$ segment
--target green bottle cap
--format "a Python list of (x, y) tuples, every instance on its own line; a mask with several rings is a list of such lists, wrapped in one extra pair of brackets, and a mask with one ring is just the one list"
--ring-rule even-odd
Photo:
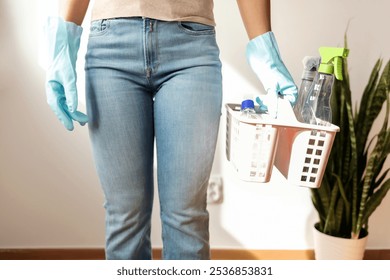
[(321, 47), (320, 46), (319, 51), (321, 58), (321, 62), (319, 67), (318, 72), (328, 74), (334, 74), (336, 78), (336, 79), (341, 80), (343, 79), (342, 72), (342, 59), (347, 57), (349, 53), (349, 50), (345, 48), (325, 47)]

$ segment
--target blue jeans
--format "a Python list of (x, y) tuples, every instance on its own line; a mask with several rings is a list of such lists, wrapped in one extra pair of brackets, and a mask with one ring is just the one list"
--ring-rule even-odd
[(196, 23), (182, 22), (167, 22), (144, 18), (119, 18), (92, 21), (86, 61), (87, 112), (90, 119), (89, 128), (95, 163), (105, 197), (106, 221), (106, 258), (111, 259), (151, 259), (151, 243), (150, 238), (153, 195), (153, 179), (154, 139), (157, 147), (157, 175), (162, 227), (163, 259), (210, 259), (208, 229), (209, 217), (206, 207), (206, 193), (214, 156), (221, 112), (222, 92), (221, 64), (213, 27)]

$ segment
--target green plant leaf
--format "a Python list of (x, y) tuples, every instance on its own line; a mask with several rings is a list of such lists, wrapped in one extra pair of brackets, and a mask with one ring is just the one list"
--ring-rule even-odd
[(389, 119), (390, 111), (390, 97), (388, 94), (386, 105), (386, 112), (383, 124), (381, 129), (377, 137), (373, 137), (373, 139), (377, 139), (377, 142), (379, 137), (383, 138), (383, 147), (379, 150), (379, 154), (375, 165), (373, 169), (373, 182), (371, 183), (370, 194), (372, 194), (375, 189), (380, 185), (384, 178), (383, 176), (386, 176), (389, 169), (383, 172), (384, 174), (379, 179), (375, 179), (381, 174), (382, 170), (387, 158), (390, 153), (390, 128), (388, 128)]
[(351, 223), (351, 207), (345, 192), (343, 184), (341, 179), (337, 174), (333, 174), (336, 179), (338, 190), (339, 188), (340, 196), (337, 202), (335, 217), (335, 233), (333, 234), (343, 237), (349, 238), (350, 233), (351, 233), (350, 229)]
[(370, 198), (367, 202), (364, 213), (362, 217), (362, 224), (364, 225), (368, 224), (368, 220), (369, 218), (376, 209), (379, 206), (386, 195), (390, 188), (390, 178), (383, 183), (383, 184)]
[(379, 76), (380, 69), (382, 65), (382, 60), (378, 59), (373, 69), (371, 74), (367, 85), (363, 93), (358, 114), (357, 115), (357, 120), (356, 124), (360, 127), (359, 139), (357, 144), (358, 144), (359, 149), (358, 153), (361, 154), (363, 149), (364, 150), (368, 135), (371, 129), (372, 125), (380, 110), (385, 99), (385, 96), (383, 96), (382, 91), (377, 91), (377, 84)]
[(335, 227), (336, 223), (335, 216), (335, 207), (336, 205), (339, 192), (339, 188), (336, 186), (332, 188), (331, 198), (330, 200), (329, 209), (326, 221), (325, 220), (324, 233), (327, 234), (334, 235), (336, 232)]
[[(374, 191), (380, 186), (381, 186), (383, 182), (387, 177), (389, 170), (390, 172), (390, 167), (389, 169), (385, 170), (381, 176), (377, 179), (376, 180), (374, 184), (373, 184), (371, 189), (370, 190), (370, 195), (369, 193), (370, 197)], [(380, 175), (376, 173), (374, 177), (376, 178)], [(384, 162), (382, 162), (380, 170), (381, 169), (382, 169)]]
[(351, 128), (350, 115), (348, 111), (347, 104), (350, 100), (350, 90), (349, 85), (346, 81), (342, 83), (341, 94), (340, 114), (342, 118), (341, 123), (342, 127), (340, 133), (340, 139), (341, 143), (338, 143), (341, 151), (337, 160), (339, 161), (340, 169), (339, 174), (342, 174), (343, 181), (346, 185), (350, 180), (352, 173), (350, 172), (351, 168), (352, 153), (351, 138), (351, 134), (350, 132)]
[(334, 230), (334, 234), (342, 233), (342, 229), (343, 217), (345, 209), (344, 200), (342, 199), (337, 199), (335, 213)]
[(326, 216), (324, 208), (322, 204), (321, 205), (321, 200), (319, 196), (318, 191), (317, 189), (312, 189), (312, 202), (319, 216), (319, 230), (322, 231), (323, 231), (324, 224), (326, 219)]
[(325, 175), (322, 181), (321, 186), (319, 189), (312, 189), (311, 191), (313, 204), (316, 209), (318, 212), (320, 220), (320, 230), (323, 231), (325, 224), (325, 222), (329, 214), (329, 206), (330, 202), (329, 199), (331, 191), (331, 186), (330, 188), (329, 182), (326, 176)]
[[(358, 212), (358, 205), (359, 201), (358, 194), (358, 188), (357, 169), (358, 163), (356, 142), (356, 138), (353, 121), (352, 110), (350, 102), (346, 102), (346, 106), (347, 110), (349, 126), (349, 131), (351, 151), (351, 156), (350, 173), (352, 176), (352, 227), (354, 228), (356, 227)], [(339, 159), (342, 160), (344, 159)]]
[(363, 189), (361, 195), (361, 201), (360, 201), (358, 217), (357, 222), (353, 229), (354, 234), (358, 235), (363, 225), (362, 220), (363, 222), (363, 214), (365, 211), (366, 203), (369, 198), (368, 195), (372, 184), (375, 183), (375, 179), (373, 175), (375, 174), (375, 167), (378, 161), (378, 157), (380, 157), (386, 141), (386, 131), (381, 131), (378, 136), (376, 144), (374, 149), (371, 153), (369, 157), (366, 169), (366, 172), (363, 185)]
[(336, 178), (337, 186), (339, 189), (341, 196), (344, 201), (345, 205), (349, 208), (350, 207), (350, 203), (348, 202), (348, 198), (346, 196), (343, 185), (342, 181), (338, 175), (337, 174), (333, 174), (334, 177)]

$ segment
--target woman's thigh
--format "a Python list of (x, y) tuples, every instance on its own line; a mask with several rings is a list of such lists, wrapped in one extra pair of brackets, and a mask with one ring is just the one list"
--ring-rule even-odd
[(127, 203), (128, 207), (138, 211), (140, 206), (150, 208), (150, 203), (145, 203), (152, 194), (153, 188), (153, 147), (154, 135), (153, 112), (153, 95), (145, 85), (144, 72), (144, 60), (142, 54), (142, 37), (139, 32), (143, 28), (139, 20), (101, 20), (93, 22), (91, 30), (86, 58), (86, 77), (87, 113), (90, 119), (89, 124), (90, 135), (96, 167), (106, 196), (107, 203), (115, 203), (112, 207), (123, 207), (120, 202)]

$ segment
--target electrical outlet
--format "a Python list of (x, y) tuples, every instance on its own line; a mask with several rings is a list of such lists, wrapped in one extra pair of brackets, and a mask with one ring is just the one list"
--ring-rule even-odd
[(222, 178), (217, 176), (209, 178), (209, 181), (207, 193), (207, 203), (212, 204), (218, 204), (222, 203), (223, 199), (223, 189)]

